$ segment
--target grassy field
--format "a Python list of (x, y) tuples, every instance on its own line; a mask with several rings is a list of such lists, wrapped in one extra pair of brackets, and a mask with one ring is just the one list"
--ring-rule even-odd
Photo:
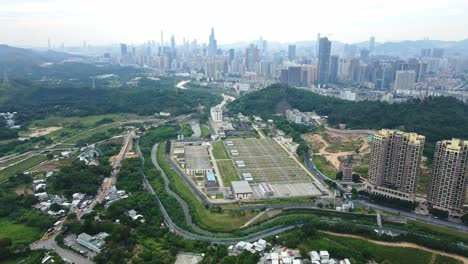
[(176, 172), (170, 168), (170, 165), (164, 157), (163, 153), (164, 151), (164, 147), (162, 143), (158, 149), (157, 158), (158, 162), (161, 167), (170, 178), (172, 178), (175, 186), (174, 191), (177, 193), (189, 204), (192, 216), (199, 226), (205, 229), (223, 232), (228, 232), (237, 230), (248, 221), (255, 216), (255, 213), (247, 212), (238, 215), (229, 213), (213, 213), (204, 207), (204, 205), (199, 202), (191, 191)]
[(362, 141), (360, 140), (350, 140), (352, 141), (348, 141), (330, 144), (325, 150), (332, 153), (345, 152), (354, 151), (360, 148), (362, 144)]
[(0, 171), (0, 181), (2, 181), (18, 173), (22, 172), (31, 168), (48, 159), (43, 155), (35, 155), (10, 167), (7, 168)]
[(0, 167), (6, 167), (10, 165), (18, 162), (27, 158), (29, 157), (26, 155), (23, 156), (17, 157), (7, 162), (1, 163), (0, 162)]
[(220, 160), (216, 162), (220, 171), (223, 181), (225, 187), (230, 186), (231, 181), (236, 181), (240, 180), (239, 176), (231, 160)]
[(442, 235), (447, 235), (459, 237), (463, 239), (468, 239), (468, 235), (467, 233), (459, 232), (455, 230), (438, 226), (433, 225), (420, 222), (416, 221), (410, 221), (407, 223), (409, 223), (419, 228), (427, 229), (433, 232), (435, 232)]
[(216, 160), (217, 159), (230, 159), (222, 141), (216, 141), (212, 143), (213, 147), (213, 154)]
[(201, 131), (201, 136), (199, 137), (204, 138), (205, 138), (211, 135), (210, 129), (209, 129), (207, 125), (203, 124), (200, 125)]
[(83, 127), (83, 128), (95, 126), (97, 122), (98, 122), (105, 118), (113, 119), (115, 121), (126, 121), (132, 115), (124, 114), (110, 114), (106, 115), (97, 115), (82, 117), (64, 117), (54, 116), (41, 120), (34, 121), (29, 127), (42, 127), (42, 128), (54, 126), (60, 126), (64, 127), (79, 126)]
[(26, 264), (34, 264), (41, 263), (41, 260), (45, 253), (45, 250), (36, 250), (28, 252), (27, 252), (23, 254), (16, 255), (1, 262), (3, 264), (19, 264), (17, 263)]
[(314, 155), (313, 157), (313, 161), (316, 168), (325, 175), (332, 179), (335, 179), (337, 171), (333, 166), (333, 165), (328, 162), (325, 157), (318, 155)]
[(17, 224), (9, 220), (0, 218), (0, 239), (5, 238), (9, 238), (12, 240), (13, 246), (17, 246), (20, 248), (25, 247), (36, 240), (40, 238), (43, 233), (39, 228), (28, 227), (28, 226), (21, 224)]
[[(433, 253), (426, 251), (412, 248), (385, 246), (372, 243), (361, 239), (340, 237), (326, 234), (320, 237), (302, 242), (299, 247), (303, 248), (307, 251), (316, 250), (326, 250), (330, 253), (331, 257), (343, 258), (345, 257), (354, 259), (359, 263), (364, 260), (374, 260), (378, 263), (404, 264), (408, 263), (417, 264), (424, 264), (431, 263)], [(456, 260), (451, 258), (436, 255), (435, 258), (447, 262), (434, 262), (437, 263), (461, 263)]]
[(120, 127), (120, 124), (115, 123), (115, 124), (106, 125), (86, 132), (82, 134), (75, 136), (63, 142), (65, 144), (73, 144), (81, 140), (86, 139), (100, 133), (108, 133), (109, 131), (109, 129), (116, 128)]

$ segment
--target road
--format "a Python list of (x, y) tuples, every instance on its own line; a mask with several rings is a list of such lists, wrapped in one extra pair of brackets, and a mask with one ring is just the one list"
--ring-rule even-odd
[(94, 262), (84, 257), (69, 250), (64, 249), (59, 246), (56, 242), (55, 239), (58, 234), (56, 234), (46, 240), (35, 243), (30, 246), (31, 250), (42, 249), (47, 249), (55, 251), (62, 259), (66, 260), (71, 263), (80, 264), (93, 264)]
[[(177, 234), (182, 236), (187, 239), (208, 241), (212, 243), (225, 244), (234, 244), (240, 241), (255, 241), (261, 238), (276, 235), (281, 233), (292, 229), (301, 225), (281, 226), (283, 225), (278, 226), (255, 233), (249, 235), (244, 237), (234, 238), (223, 238), (206, 236), (192, 233), (183, 229), (179, 227), (175, 224), (167, 213), (163, 205), (159, 199), (156, 193), (144, 174), (143, 183), (146, 189), (151, 193), (155, 195), (159, 206), (166, 224), (171, 230)], [(160, 167), (156, 159), (156, 152), (158, 144), (153, 146), (152, 153), (152, 160), (154, 165), (161, 173), (165, 181), (165, 188), (168, 193), (171, 193), (170, 188), (166, 183), (167, 177), (164, 172)], [(214, 234), (206, 230), (202, 230), (203, 233), (207, 233)], [(223, 235), (223, 233), (215, 233), (218, 235)], [(137, 147), (139, 153), (141, 153)], [(188, 210), (188, 206), (186, 209)], [(201, 229), (197, 227), (199, 230)]]
[(368, 201), (359, 200), (354, 203), (359, 204), (362, 206), (397, 214), (409, 220), (415, 220), (421, 222), (439, 226), (454, 229), (460, 232), (468, 233), (468, 226), (461, 224), (444, 220), (437, 219), (430, 215), (423, 215), (412, 212), (400, 210), (388, 207), (367, 202)]
[(187, 81), (182, 81), (176, 84), (176, 87), (180, 89), (187, 89), (184, 85), (190, 82), (190, 80), (185, 80)]
[[(468, 226), (461, 224), (444, 220), (438, 219), (428, 215), (423, 215), (412, 212), (404, 211), (388, 207), (367, 202), (367, 201), (360, 200), (355, 202), (362, 206), (371, 208), (392, 213), (397, 214), (407, 219), (412, 220), (416, 220), (421, 222), (430, 224), (449, 228), (468, 233)], [(310, 150), (305, 160), (306, 167), (308, 168), (310, 172), (323, 181), (330, 180), (330, 179), (317, 170), (310, 157), (313, 157)], [(346, 191), (339, 184), (337, 188), (342, 191)]]
[(80, 210), (76, 213), (77, 219), (81, 219), (83, 215), (92, 211), (95, 205), (103, 201), (108, 194), (112, 186), (114, 186), (116, 182), (117, 175), (120, 171), (121, 163), (130, 147), (133, 142), (132, 140), (136, 135), (135, 131), (131, 129), (125, 136), (124, 142), (122, 147), (113, 165), (113, 170), (110, 176), (107, 180), (103, 182), (100, 193), (98, 193), (95, 200), (91, 204), (84, 208)]
[(192, 131), (195, 133), (191, 136), (195, 138), (200, 138), (201, 134), (201, 130), (199, 120), (197, 119), (192, 119), (187, 122), (191, 125)]

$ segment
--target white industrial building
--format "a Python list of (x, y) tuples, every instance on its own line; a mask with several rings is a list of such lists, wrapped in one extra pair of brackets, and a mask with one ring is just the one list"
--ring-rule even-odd
[(104, 232), (100, 232), (102, 233), (99, 233), (94, 236), (92, 236), (86, 233), (82, 233), (78, 235), (77, 242), (81, 245), (100, 254), (102, 246), (105, 244), (105, 240), (109, 235), (110, 234)]
[(251, 199), (252, 197), (253, 191), (248, 182), (246, 181), (232, 181), (231, 183), (232, 187), (232, 191), (236, 199)]

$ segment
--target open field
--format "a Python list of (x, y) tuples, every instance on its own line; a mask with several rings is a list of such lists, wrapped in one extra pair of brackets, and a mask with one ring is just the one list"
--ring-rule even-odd
[(7, 168), (0, 171), (0, 181), (1, 181), (5, 180), (11, 176), (29, 169), (33, 167), (46, 160), (48, 159), (43, 155), (36, 155)]
[(240, 180), (240, 178), (231, 160), (219, 160), (218, 162), (217, 160), (217, 165), (220, 171), (225, 186), (230, 186), (231, 181), (236, 181)]
[(63, 142), (63, 144), (73, 144), (81, 140), (83, 140), (91, 137), (101, 133), (108, 133), (110, 129), (120, 127), (120, 124), (115, 123), (117, 124), (112, 124), (96, 128), (87, 132), (73, 137)]
[(19, 255), (15, 255), (15, 256), (2, 261), (2, 264), (19, 264), (17, 263), (26, 264), (34, 264), (41, 263), (41, 260), (44, 255), (45, 250), (35, 250), (33, 251), (27, 252)]
[(438, 233), (442, 235), (447, 235), (459, 237), (463, 239), (468, 239), (468, 235), (467, 233), (459, 232), (455, 230), (438, 226), (433, 225), (420, 222), (416, 221), (411, 221), (407, 222), (417, 227), (425, 229), (429, 229), (430, 231)]
[(200, 126), (201, 130), (201, 134), (200, 138), (205, 138), (211, 135), (211, 134), (210, 130), (206, 124), (201, 124)]
[(230, 156), (234, 162), (239, 161), (244, 161), (245, 165), (245, 168), (236, 168), (241, 176), (244, 173), (251, 173), (254, 181), (258, 183), (265, 182), (302, 182), (311, 180), (310, 176), (290, 157), (288, 153), (279, 146), (274, 140), (269, 138), (261, 139), (251, 139), (231, 139), (234, 145), (226, 148), (228, 151), (235, 150), (239, 152), (239, 156)]
[(315, 155), (314, 154), (313, 159), (314, 164), (318, 170), (328, 177), (332, 179), (334, 179), (336, 178), (336, 174), (338, 171), (326, 158), (320, 155)]
[(30, 227), (22, 224), (17, 224), (12, 221), (2, 218), (0, 218), (0, 239), (5, 238), (9, 238), (12, 240), (13, 246), (24, 247), (41, 237), (42, 233), (39, 228)]
[(224, 143), (220, 141), (216, 141), (212, 143), (213, 149), (213, 154), (216, 160), (217, 159), (229, 159), (229, 157), (223, 144)]
[(16, 163), (29, 157), (34, 154), (27, 154), (29, 155), (25, 155), (17, 157), (16, 157), (6, 162), (4, 162), (0, 163), (0, 168), (4, 168)]
[(44, 128), (57, 126), (66, 127), (83, 127), (83, 128), (95, 126), (98, 122), (105, 118), (114, 120), (115, 121), (127, 121), (129, 117), (136, 115), (122, 114), (108, 114), (106, 115), (96, 115), (81, 117), (66, 117), (52, 116), (42, 120), (38, 120), (33, 122), (30, 126), (32, 129), (33, 127)]
[(333, 257), (333, 252), (337, 252), (342, 253), (346, 252), (355, 258), (363, 257), (367, 258), (371, 258), (375, 260), (379, 263), (387, 263), (404, 264), (409, 263), (416, 264), (420, 263), (422, 264), (433, 263), (460, 264), (463, 262), (458, 258), (466, 260), (466, 258), (458, 256), (451, 257), (451, 254), (426, 248), (415, 244), (404, 242), (391, 242), (377, 241), (354, 235), (333, 233), (334, 232), (323, 232), (326, 234), (323, 237), (309, 241), (308, 246), (315, 249), (320, 248), (327, 248)]

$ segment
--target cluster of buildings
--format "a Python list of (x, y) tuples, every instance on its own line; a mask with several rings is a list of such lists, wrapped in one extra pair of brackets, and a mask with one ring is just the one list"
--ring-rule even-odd
[(336, 259), (331, 257), (328, 251), (313, 251), (309, 252), (309, 259), (296, 258), (295, 254), (289, 249), (285, 249), (280, 252), (274, 252), (267, 254), (264, 263), (273, 264), (301, 264), (305, 263), (318, 264), (351, 264), (350, 260), (346, 258), (342, 260)]
[(321, 117), (312, 112), (302, 112), (297, 109), (288, 109), (285, 111), (285, 115), (288, 121), (298, 124), (313, 125), (311, 126), (320, 125), (318, 121)]
[(219, 187), (213, 169), (208, 151), (209, 143), (196, 139), (190, 138), (186, 139), (181, 135), (179, 135), (177, 140), (174, 140), (171, 145), (173, 158), (179, 164), (182, 169), (185, 169), (186, 174), (194, 178), (198, 186), (208, 188), (215, 188)]
[(5, 113), (0, 113), (0, 117), (4, 118), (6, 123), (7, 127), (12, 128), (19, 128), (20, 126), (15, 125), (14, 116), (18, 113), (16, 112), (11, 112), (13, 113), (7, 112)]
[(248, 251), (252, 253), (263, 253), (267, 246), (267, 244), (266, 240), (260, 239), (259, 240), (253, 243), (241, 241), (239, 242), (234, 246), (230, 246), (228, 250), (240, 252), (244, 251)]
[[(371, 144), (368, 181), (366, 185), (366, 190), (371, 193), (407, 201), (415, 201), (417, 179), (420, 169), (422, 154), (425, 142), (425, 137), (421, 135), (394, 130), (382, 129), (374, 137)], [(427, 195), (428, 207), (445, 211), (452, 217), (461, 217), (464, 212), (463, 206), (466, 192), (468, 169), (468, 141), (454, 139), (437, 142), (434, 154), (432, 171), (429, 191)]]
[(86, 147), (84, 147), (80, 150), (81, 152), (78, 156), (77, 158), (81, 161), (85, 162), (86, 165), (98, 165), (99, 163), (99, 157), (103, 156), (102, 155), (102, 152), (97, 148), (93, 145)]

